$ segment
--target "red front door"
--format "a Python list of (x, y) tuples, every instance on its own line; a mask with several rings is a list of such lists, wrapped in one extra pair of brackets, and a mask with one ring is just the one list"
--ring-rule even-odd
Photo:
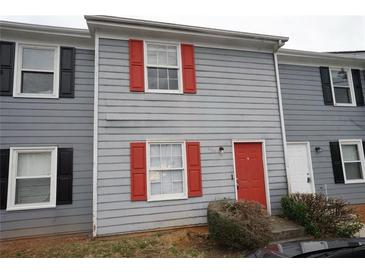
[(265, 188), (264, 173), (262, 151), (262, 143), (235, 143), (234, 146), (235, 160), (238, 200), (249, 200), (256, 201), (263, 205), (266, 209), (266, 195)]

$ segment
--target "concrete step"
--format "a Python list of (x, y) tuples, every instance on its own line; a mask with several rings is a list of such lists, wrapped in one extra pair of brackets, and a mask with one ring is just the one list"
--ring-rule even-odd
[(274, 241), (276, 242), (281, 241), (292, 240), (293, 239), (309, 237), (305, 231), (304, 227), (301, 226), (287, 219), (279, 217), (280, 216), (273, 216), (271, 217), (272, 227), (272, 231), (274, 235)]

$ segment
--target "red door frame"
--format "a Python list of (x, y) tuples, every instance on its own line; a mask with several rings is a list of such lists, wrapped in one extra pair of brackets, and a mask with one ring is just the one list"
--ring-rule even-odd
[(271, 206), (269, 188), (269, 184), (267, 167), (266, 152), (266, 147), (265, 140), (232, 140), (232, 150), (233, 162), (234, 174), (235, 199), (238, 200), (238, 195), (236, 178), (236, 171), (235, 150), (235, 144), (240, 143), (260, 143), (262, 147), (262, 158), (263, 162), (264, 178), (265, 189), (266, 199), (266, 207), (269, 214), (271, 215)]

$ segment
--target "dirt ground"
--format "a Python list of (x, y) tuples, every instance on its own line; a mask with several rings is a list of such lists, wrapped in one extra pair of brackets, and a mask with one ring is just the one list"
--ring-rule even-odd
[(191, 228), (187, 228), (137, 234), (133, 234), (92, 239), (86, 235), (60, 236), (4, 241), (0, 242), (0, 257), (78, 257), (147, 257), (209, 257), (213, 258), (218, 257), (245, 257), (248, 252), (234, 250), (219, 246), (209, 239), (208, 234), (207, 227), (195, 227)]
[(355, 210), (357, 213), (358, 214), (359, 214), (361, 218), (363, 223), (365, 223), (365, 204), (357, 204), (359, 205), (354, 205), (352, 206)]

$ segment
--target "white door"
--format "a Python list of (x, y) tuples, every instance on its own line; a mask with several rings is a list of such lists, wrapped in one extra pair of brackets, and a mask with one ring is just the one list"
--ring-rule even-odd
[(309, 143), (288, 143), (287, 147), (288, 151), (288, 166), (289, 168), (288, 173), (290, 188), (290, 192), (293, 193), (299, 192), (300, 193), (314, 193), (315, 191), (313, 174), (312, 167), (310, 149)]

